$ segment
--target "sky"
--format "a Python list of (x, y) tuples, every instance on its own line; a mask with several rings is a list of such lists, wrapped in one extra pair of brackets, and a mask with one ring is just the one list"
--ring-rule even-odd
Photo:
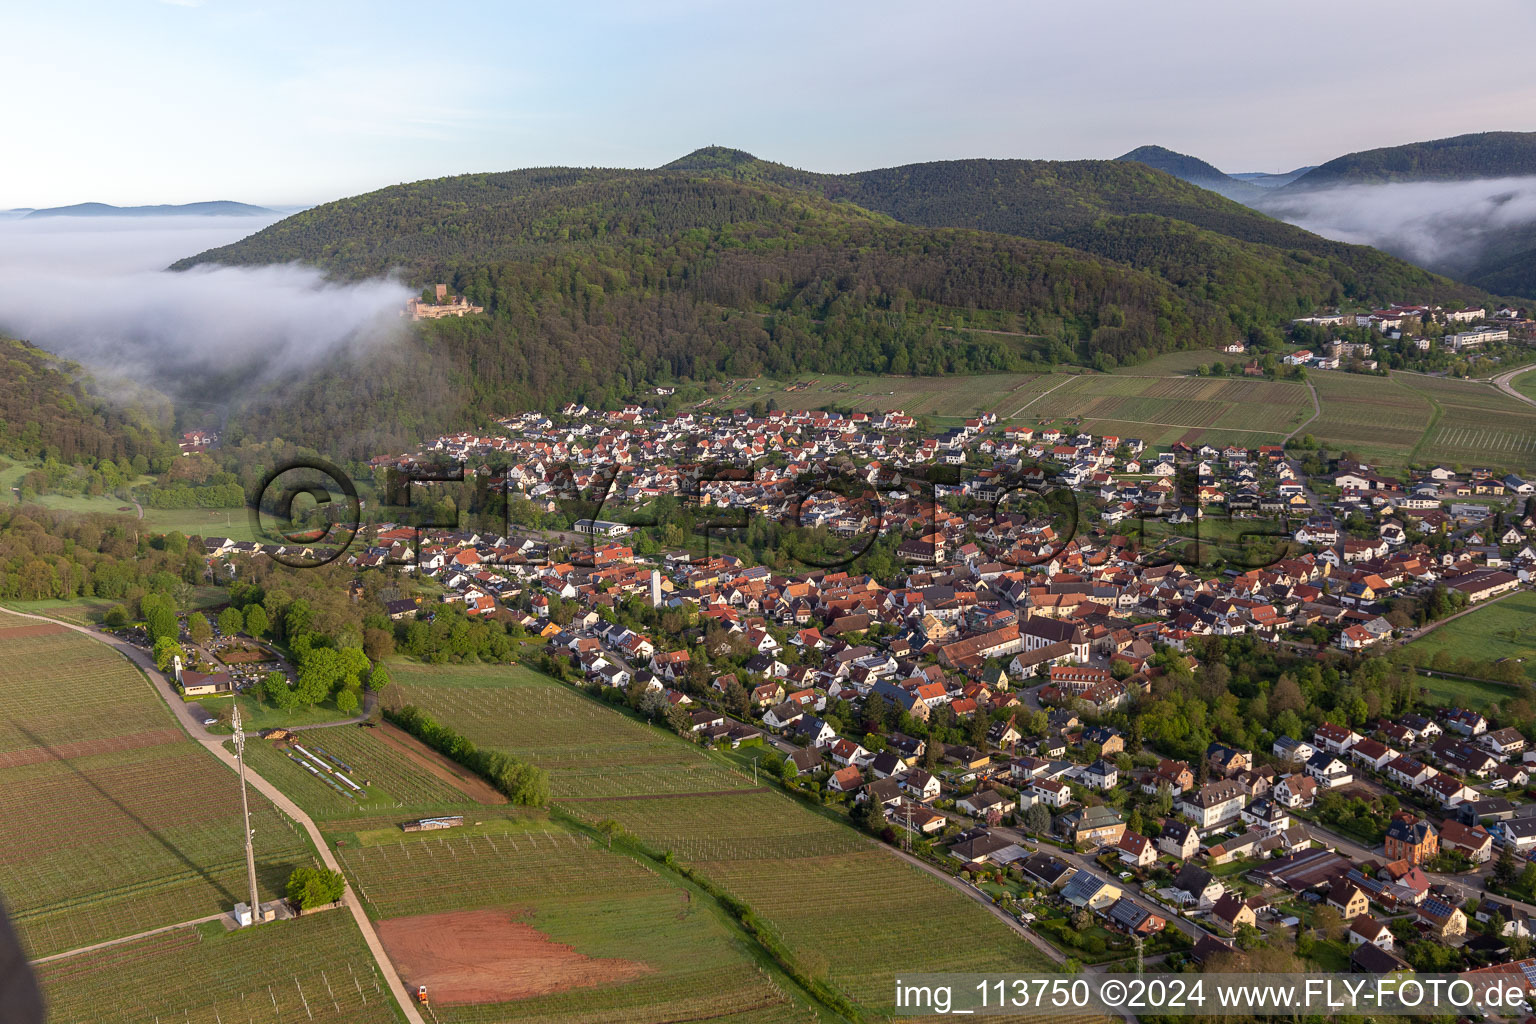
[[(391, 0), (52, 0), (45, 4), (10, 4), (0, 16), (0, 92), (8, 97), (0, 209), (94, 201), (129, 204), (229, 199), (268, 205), (306, 205), (419, 178), (540, 165), (657, 166), (705, 144), (729, 145), (798, 167), (837, 172), (956, 157), (1107, 158), (1153, 142), (1206, 159), (1227, 171), (1283, 171), (1361, 149), (1478, 131), (1535, 129), (1536, 82), (1521, 74), (1458, 73), (1447, 65), (1476, 61), (1481, 46), (1444, 4), (1412, 0), (1297, 0), (1284, 4), (1125, 0), (1073, 3), (798, 2), (758, 5), (667, 0), (624, 3), (398, 3)], [(1527, 38), (1536, 26), (1536, 6), (1522, 0), (1485, 0), (1477, 22), (1502, 39)], [(1466, 46), (1460, 54), (1437, 43), (1450, 31)]]

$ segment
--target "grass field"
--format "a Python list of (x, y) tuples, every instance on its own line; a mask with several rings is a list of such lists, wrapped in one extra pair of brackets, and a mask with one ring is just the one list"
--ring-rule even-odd
[[(148, 533), (162, 533), (179, 531), (187, 535), (226, 536), (236, 540), (262, 540), (270, 542), (274, 539), (257, 537), (252, 530), (248, 511), (244, 509), (193, 509), (161, 510), (145, 507), (140, 523)], [(85, 495), (44, 494), (29, 498), (27, 503), (63, 511), (137, 518), (137, 511), (132, 504), (111, 495), (92, 496)], [(19, 498), (14, 488), (25, 474), (36, 467), (36, 463), (15, 463), (0, 471), (0, 504), (14, 504)], [(151, 482), (151, 477), (144, 477), (135, 482), (141, 484)]]
[(1484, 661), (1511, 658), (1523, 659), (1526, 678), (1536, 684), (1536, 593), (1520, 591), (1461, 617), (1412, 642), (1410, 646), (1417, 650), (1445, 651), (1455, 658), (1468, 658)]
[(143, 1024), (156, 1021), (185, 1024), (245, 1024), (255, 1021), (312, 1021), (336, 1024), (392, 1024), (400, 1018), (349, 913), (331, 911), (227, 934), (220, 925), (181, 929), (43, 965), (37, 971), (48, 1003), (50, 1024)]
[(504, 832), (471, 831), (409, 835), (394, 831), (392, 840), (341, 848), (341, 856), (371, 916), (383, 920), (450, 911), (491, 908), (511, 911), (552, 941), (568, 945), (584, 956), (643, 964), (644, 972), (629, 980), (495, 1004), (434, 1007), (437, 1019), (444, 1022), (534, 1021), (615, 1024), (632, 1021), (733, 1021), (760, 1015), (762, 1020), (809, 1021), (809, 1008), (796, 1004), (749, 940), (699, 891), (662, 875), (646, 863), (596, 844), (586, 836), (546, 822)]
[[(29, 955), (41, 956), (229, 909), (243, 895), (245, 876), (237, 777), (184, 735), (150, 684), (122, 657), (102, 645), (57, 626), (0, 617), (0, 888)], [(257, 837), (259, 882), (268, 898), (278, 893), (292, 867), (313, 862), (306, 838), (264, 798), (251, 793), (252, 818)]]
[(350, 725), (297, 733), (299, 743), (312, 752), (333, 755), (353, 769), (349, 777), (366, 789), (363, 795), (346, 796), (336, 788), (317, 778), (271, 741), (257, 740), (247, 742), (247, 756), (250, 766), (293, 798), (310, 816), (318, 820), (373, 816), (395, 812), (400, 818), (419, 817), (442, 811), (463, 810), (478, 806), (455, 787), (416, 766), (376, 738), (373, 731)]
[(1417, 684), (1428, 693), (1433, 703), (1482, 711), (1494, 705), (1501, 705), (1517, 694), (1511, 687), (1466, 679), (1449, 678), (1439, 674), (1430, 675), (1421, 671)]
[(1529, 398), (1536, 399), (1536, 368), (1515, 377), (1510, 381), (1511, 386), (1517, 391)]
[[(40, 615), (79, 625), (99, 624), (107, 611), (120, 601), (101, 598), (74, 597), (69, 599), (54, 599), (31, 601), (5, 601), (2, 606), (28, 613)], [(204, 609), (227, 602), (228, 594), (224, 589), (211, 586), (193, 587), (190, 607), (194, 609)]]
[(549, 769), (557, 806), (591, 824), (614, 819), (652, 848), (666, 851), (752, 906), (754, 913), (789, 949), (798, 967), (878, 1013), (890, 1013), (892, 978), (901, 970), (1030, 970), (1047, 966), (1037, 950), (959, 892), (908, 865), (840, 823), (807, 808), (777, 790), (757, 789), (727, 761), (631, 720), (529, 670), (492, 667), (403, 668), (394, 672), (390, 700), (416, 703), (481, 744), (527, 757)]

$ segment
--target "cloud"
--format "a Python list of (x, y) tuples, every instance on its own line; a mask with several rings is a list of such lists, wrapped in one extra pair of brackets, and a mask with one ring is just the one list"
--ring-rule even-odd
[(1505, 233), (1536, 222), (1536, 176), (1451, 182), (1427, 182), (1351, 185), (1308, 192), (1284, 192), (1258, 200), (1262, 211), (1327, 237), (1346, 242), (1372, 245), (1426, 266), (1454, 273), (1471, 268)]
[[(259, 267), (208, 267), (177, 273), (163, 269), (171, 260), (240, 238), (276, 218), (176, 218), (178, 224), (152, 218), (0, 220), (0, 330), (96, 369), (161, 387), (170, 393), (212, 399), (206, 390), (212, 378), (238, 381), (237, 392), (248, 393), (269, 382), (295, 376), (334, 354), (388, 344), (402, 335), (398, 313), (411, 291), (395, 280), (375, 279), (358, 283), (331, 283), (316, 269), (299, 265)], [(225, 393), (225, 400), (243, 397), (242, 393)]]

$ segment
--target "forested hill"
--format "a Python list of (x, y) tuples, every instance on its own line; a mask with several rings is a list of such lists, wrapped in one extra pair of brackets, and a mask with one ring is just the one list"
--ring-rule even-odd
[(106, 400), (91, 393), (83, 382), (79, 368), (25, 342), (0, 337), (0, 445), (0, 455), (25, 458), (53, 458), (66, 462), (106, 459), (131, 463), (140, 455), (147, 461), (165, 458), (176, 449), (164, 427), (133, 403)]
[(414, 285), (444, 280), (488, 308), (488, 316), (427, 324), (398, 372), (376, 359), (365, 368), (337, 366), (306, 400), (257, 411), (243, 421), (252, 431), (292, 438), (344, 438), (356, 455), (425, 430), (461, 426), (481, 415), (579, 398), (595, 405), (616, 400), (644, 382), (806, 372), (971, 373), (1020, 368), (1041, 361), (1074, 361), (1102, 367), (1243, 337), (1273, 341), (1283, 320), (1331, 303), (1473, 299), (1480, 294), (1368, 249), (1325, 241), (1137, 163), (958, 161), (836, 177), (795, 170), (733, 150), (709, 149), (654, 171), (554, 168), (453, 177), (398, 186), (308, 209), (234, 244), (176, 264), (312, 262), (343, 278), (402, 271)]
[(1138, 162), (1239, 202), (1250, 203), (1266, 191), (1263, 187), (1228, 175), (1204, 160), (1154, 145), (1137, 148), (1117, 158), (1117, 162)]
[(1394, 182), (1466, 180), (1536, 175), (1536, 132), (1488, 132), (1370, 150), (1345, 155), (1322, 164), (1283, 187), (1283, 192), (1296, 192), (1343, 185)]

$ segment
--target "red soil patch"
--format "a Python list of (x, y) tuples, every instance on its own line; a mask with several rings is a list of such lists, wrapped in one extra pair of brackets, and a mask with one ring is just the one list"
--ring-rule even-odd
[(11, 640), (52, 635), (68, 631), (66, 626), (48, 623), (30, 623), (25, 625), (5, 626), (0, 626), (0, 640)]
[(652, 970), (646, 965), (629, 960), (592, 958), (553, 940), (503, 910), (481, 909), (389, 919), (378, 923), (379, 936), (410, 992), (426, 984), (430, 1001), (447, 1005), (503, 1002), (628, 980)]
[(59, 744), (48, 747), (32, 747), (0, 753), (0, 769), (56, 760), (70, 760), (93, 755), (138, 749), (182, 741), (184, 735), (179, 729), (170, 728), (134, 733), (113, 737)]
[(240, 649), (231, 649), (218, 652), (216, 657), (226, 664), (236, 664), (252, 662), (264, 662), (277, 660), (277, 655), (257, 648), (242, 648)]
[(488, 783), (447, 757), (433, 750), (403, 730), (386, 722), (379, 722), (373, 730), (380, 740), (401, 753), (418, 766), (462, 792), (479, 804), (496, 805), (509, 803), (508, 799)]

